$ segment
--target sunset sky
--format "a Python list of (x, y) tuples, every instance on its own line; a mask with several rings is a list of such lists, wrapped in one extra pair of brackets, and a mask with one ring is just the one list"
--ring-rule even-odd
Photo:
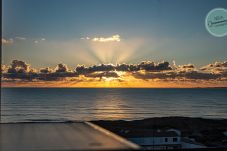
[(227, 0), (190, 0), (186, 1), (178, 0), (112, 0), (112, 1), (100, 0), (3, 0), (3, 9), (2, 20), (3, 24), (2, 43), (2, 54), (3, 86), (60, 87), (227, 87), (227, 36), (218, 38), (211, 35), (205, 28), (205, 19), (208, 12), (214, 8), (227, 8)]

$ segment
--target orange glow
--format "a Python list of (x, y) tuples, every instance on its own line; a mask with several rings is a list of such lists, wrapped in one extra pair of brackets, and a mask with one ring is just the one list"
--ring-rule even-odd
[(130, 77), (119, 78), (115, 78), (109, 77), (111, 78), (103, 77), (102, 79), (96, 78), (92, 78), (80, 77), (65, 81), (13, 81), (15, 82), (9, 81), (3, 81), (2, 83), (2, 87), (68, 87), (89, 88), (186, 88), (207, 87), (226, 87), (227, 85), (227, 81), (218, 81), (212, 80), (208, 81), (200, 80), (189, 81), (185, 80), (159, 80), (161, 79), (145, 80), (138, 79), (128, 76)]

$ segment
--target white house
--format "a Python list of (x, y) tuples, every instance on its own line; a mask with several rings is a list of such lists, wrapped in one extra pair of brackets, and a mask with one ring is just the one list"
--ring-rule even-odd
[(147, 149), (171, 149), (181, 149), (181, 148), (185, 149), (200, 148), (204, 148), (207, 147), (202, 144), (198, 143), (194, 140), (188, 138), (182, 137), (181, 136), (181, 131), (180, 131), (176, 129), (160, 130), (156, 130), (146, 129), (144, 130), (136, 130), (126, 131), (128, 139), (133, 142)]
[(159, 149), (177, 149), (181, 148), (181, 140), (180, 131), (176, 130), (169, 130), (165, 131), (161, 130), (145, 130), (141, 131), (141, 130), (138, 132), (135, 131), (127, 134), (130, 135), (128, 139), (133, 142), (142, 146), (146, 148)]

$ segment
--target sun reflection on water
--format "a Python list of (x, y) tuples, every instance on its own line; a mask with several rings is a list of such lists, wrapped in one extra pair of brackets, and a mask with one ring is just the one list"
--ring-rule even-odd
[(114, 120), (115, 119), (128, 119), (132, 118), (130, 113), (125, 112), (128, 110), (130, 110), (130, 104), (126, 103), (128, 102), (123, 101), (123, 99), (118, 96), (114, 95), (114, 92), (113, 95), (111, 97), (107, 98), (103, 98), (99, 100), (96, 100), (94, 106), (94, 114), (93, 116), (98, 119)]

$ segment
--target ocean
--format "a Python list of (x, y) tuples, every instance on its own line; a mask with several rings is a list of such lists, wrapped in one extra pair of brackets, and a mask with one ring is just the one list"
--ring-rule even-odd
[(139, 89), (115, 88), (81, 88), (2, 88), (1, 95), (1, 123), (16, 122), (31, 122), (54, 121), (79, 121), (102, 120), (133, 120), (155, 117), (180, 116), (210, 118), (227, 118), (227, 88), (219, 88), (177, 89), (169, 88), (165, 89), (161, 88), (157, 89), (145, 89), (137, 88)]

